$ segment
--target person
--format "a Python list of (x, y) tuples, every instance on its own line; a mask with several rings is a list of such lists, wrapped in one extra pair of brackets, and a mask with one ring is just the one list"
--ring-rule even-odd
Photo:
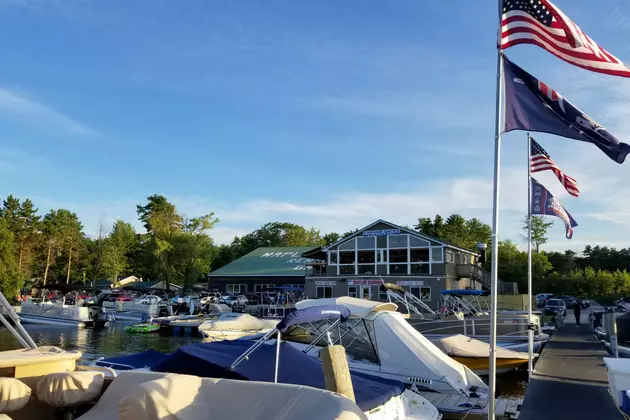
[(574, 307), (574, 314), (576, 321), (576, 326), (579, 327), (580, 325), (581, 310), (581, 306), (580, 302), (575, 302)]

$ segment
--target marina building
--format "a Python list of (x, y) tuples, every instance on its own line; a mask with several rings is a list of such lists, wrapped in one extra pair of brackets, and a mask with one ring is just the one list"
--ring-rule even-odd
[(259, 248), (210, 273), (209, 278), (209, 289), (217, 289), (223, 293), (237, 294), (252, 293), (261, 294), (265, 289), (283, 286), (294, 287), (304, 287), (306, 264), (316, 262), (316, 260), (304, 257), (301, 254), (313, 249), (312, 245), (304, 247), (267, 247)]
[(476, 264), (479, 254), (453, 245), (441, 240), (383, 220), (378, 220), (347, 237), (328, 246), (306, 251), (301, 255), (306, 258), (305, 288), (308, 298), (325, 298), (347, 296), (383, 301), (387, 300), (386, 292), (379, 288), (383, 282), (395, 284), (404, 288), (433, 308), (437, 307), (440, 297), (440, 291), (446, 289), (479, 289), (490, 284), (490, 273)]

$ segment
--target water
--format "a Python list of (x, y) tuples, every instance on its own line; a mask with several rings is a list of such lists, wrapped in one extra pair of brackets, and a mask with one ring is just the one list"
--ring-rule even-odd
[[(24, 325), (25, 328), (38, 345), (56, 346), (66, 350), (80, 350), (83, 354), (79, 364), (89, 365), (100, 357), (112, 357), (141, 352), (150, 349), (169, 353), (184, 345), (202, 342), (202, 338), (177, 336), (168, 336), (155, 333), (149, 334), (131, 334), (124, 331), (124, 324), (119, 323), (106, 328), (97, 329), (38, 325)], [(520, 398), (524, 396), (527, 383), (527, 371), (524, 369), (500, 375), (497, 380), (497, 387), (502, 397)], [(19, 343), (8, 330), (0, 327), (0, 351), (22, 348)], [(481, 377), (487, 383), (488, 377)]]

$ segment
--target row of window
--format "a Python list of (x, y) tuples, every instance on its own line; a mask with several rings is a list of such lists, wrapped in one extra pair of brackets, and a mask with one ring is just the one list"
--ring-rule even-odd
[(359, 236), (352, 239), (339, 245), (337, 249), (342, 250), (358, 249), (362, 250), (388, 248), (390, 249), (395, 248), (420, 247), (430, 247), (430, 241), (406, 234), (399, 234), (401, 235), (377, 236)]
[[(234, 294), (242, 294), (247, 292), (247, 284), (227, 284), (226, 289), (227, 293)], [(275, 288), (277, 286), (274, 284), (255, 284), (254, 289), (255, 293), (260, 294), (269, 289)], [(293, 284), (288, 284), (283, 286), (292, 287), (303, 287), (303, 285)]]
[[(371, 292), (372, 288), (371, 286), (348, 286), (348, 296), (351, 297), (371, 300), (372, 296)], [(419, 287), (410, 287), (409, 289), (410, 293), (423, 301), (431, 301), (431, 287), (427, 286), (421, 286)], [(333, 286), (316, 286), (316, 298), (333, 298)], [(379, 287), (378, 300), (381, 301), (387, 301), (388, 299), (387, 293), (380, 290)]]

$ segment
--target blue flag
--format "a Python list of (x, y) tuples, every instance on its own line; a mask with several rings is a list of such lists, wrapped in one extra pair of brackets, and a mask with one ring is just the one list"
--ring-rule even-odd
[(549, 215), (558, 217), (564, 221), (566, 230), (566, 238), (571, 239), (573, 235), (573, 228), (577, 226), (578, 224), (556, 198), (541, 184), (535, 179), (535, 178), (531, 177), (532, 196), (531, 205), (532, 205), (530, 214), (535, 215)]
[(505, 105), (505, 133), (514, 130), (521, 130), (542, 132), (561, 136), (594, 144), (613, 160), (618, 163), (623, 163), (630, 150), (630, 145), (621, 142), (604, 128), (564, 98), (557, 92), (510, 61), (504, 55)]

